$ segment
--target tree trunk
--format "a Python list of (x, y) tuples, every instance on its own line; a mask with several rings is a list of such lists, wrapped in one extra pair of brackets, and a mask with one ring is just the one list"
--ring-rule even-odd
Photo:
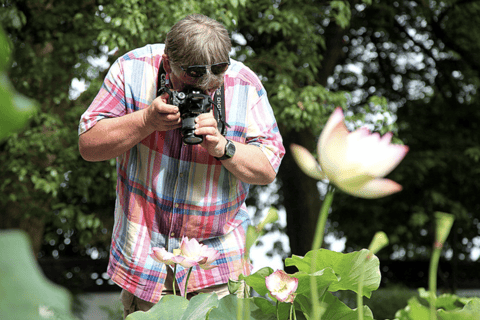
[(316, 224), (321, 204), (319, 192), (317, 186), (318, 181), (307, 176), (299, 169), (288, 149), (291, 143), (297, 143), (311, 150), (310, 146), (314, 140), (310, 132), (282, 132), (282, 134), (287, 151), (278, 174), (281, 185), (281, 193), (283, 197), (283, 204), (286, 210), (287, 224), (286, 228), (290, 243), (291, 254), (304, 255), (311, 249), (315, 231)]

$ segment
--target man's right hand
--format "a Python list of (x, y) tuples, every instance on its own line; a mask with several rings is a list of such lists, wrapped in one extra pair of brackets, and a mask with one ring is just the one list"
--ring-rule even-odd
[(157, 131), (163, 131), (172, 130), (181, 127), (181, 119), (178, 107), (166, 103), (168, 95), (163, 95), (156, 98), (149, 107), (136, 112), (129, 113), (120, 117), (106, 118), (99, 121), (89, 130), (80, 135), (79, 140), (79, 145), (80, 153), (85, 160), (90, 161), (101, 161), (111, 159), (117, 157), (130, 149), (156, 130)]
[(173, 105), (167, 104), (168, 98), (168, 93), (164, 93), (163, 95), (156, 98), (146, 110), (144, 113), (144, 125), (152, 130), (161, 131), (167, 131), (176, 129), (181, 127), (181, 120), (180, 113), (178, 107)]

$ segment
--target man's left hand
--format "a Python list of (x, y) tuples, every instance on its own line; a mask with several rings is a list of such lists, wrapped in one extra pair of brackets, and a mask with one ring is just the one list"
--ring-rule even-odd
[(200, 145), (205, 148), (209, 154), (215, 157), (221, 157), (224, 155), (226, 140), (217, 129), (217, 122), (213, 115), (213, 110), (208, 113), (204, 113), (200, 115), (196, 118), (196, 126), (195, 135), (203, 135), (204, 140)]

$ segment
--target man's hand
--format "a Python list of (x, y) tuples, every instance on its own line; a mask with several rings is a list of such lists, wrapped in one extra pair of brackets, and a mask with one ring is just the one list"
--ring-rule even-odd
[(145, 126), (153, 130), (160, 131), (167, 131), (176, 129), (181, 127), (181, 122), (180, 113), (178, 107), (168, 104), (167, 103), (169, 94), (165, 93), (161, 96), (157, 97), (147, 109), (144, 115), (144, 122)]
[(209, 154), (215, 157), (220, 157), (224, 155), (226, 140), (217, 129), (217, 122), (213, 115), (213, 110), (208, 113), (204, 113), (200, 115), (196, 119), (196, 126), (195, 135), (204, 135), (204, 140), (201, 145), (201, 146), (205, 148)]

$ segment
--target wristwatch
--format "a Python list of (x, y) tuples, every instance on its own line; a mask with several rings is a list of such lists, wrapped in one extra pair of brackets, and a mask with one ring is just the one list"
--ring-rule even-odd
[(226, 142), (224, 154), (222, 157), (214, 157), (218, 160), (224, 160), (232, 158), (234, 156), (236, 149), (235, 144), (230, 140), (226, 139), (227, 143)]

